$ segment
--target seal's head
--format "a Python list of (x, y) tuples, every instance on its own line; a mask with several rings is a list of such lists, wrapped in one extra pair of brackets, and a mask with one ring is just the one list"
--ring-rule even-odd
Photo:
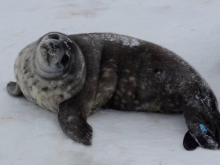
[(14, 68), (18, 86), (14, 83), (9, 83), (8, 88), (9, 93), (13, 95), (18, 95), (21, 91), (27, 99), (33, 101), (40, 106), (49, 110), (56, 112), (59, 110), (59, 104), (64, 101), (74, 96), (83, 88), (86, 76), (86, 68), (85, 63), (84, 56), (81, 50), (77, 44), (70, 36), (57, 32), (52, 32), (43, 36), (36, 41), (31, 43), (23, 49), (19, 54), (16, 60)]
[(65, 34), (52, 32), (47, 34), (41, 38), (40, 39), (37, 47), (36, 54), (36, 65), (38, 73), (40, 76), (49, 78), (58, 77), (64, 74), (67, 70), (70, 65), (70, 64), (74, 62), (73, 55), (71, 51), (71, 44), (72, 42)]

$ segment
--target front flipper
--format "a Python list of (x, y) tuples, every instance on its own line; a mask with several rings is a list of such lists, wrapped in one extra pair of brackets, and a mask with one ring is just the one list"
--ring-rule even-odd
[(68, 100), (62, 103), (61, 103), (59, 107), (58, 118), (59, 123), (64, 133), (69, 137), (75, 141), (81, 143), (85, 145), (91, 145), (92, 143), (92, 128), (86, 121), (86, 117), (80, 108), (81, 107), (75, 106), (74, 107), (73, 102), (70, 101), (72, 100)]
[(18, 96), (22, 95), (21, 89), (20, 89), (19, 85), (15, 82), (9, 82), (7, 85), (7, 90), (10, 95), (14, 96)]

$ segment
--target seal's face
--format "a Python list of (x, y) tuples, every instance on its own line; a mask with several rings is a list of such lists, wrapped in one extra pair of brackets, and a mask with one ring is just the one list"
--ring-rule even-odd
[(61, 76), (67, 69), (73, 61), (73, 56), (71, 53), (71, 41), (66, 35), (59, 33), (50, 33), (41, 38), (36, 51), (36, 63), (38, 74), (43, 77), (50, 78)]
[[(16, 60), (15, 65), (15, 73), (18, 85), (19, 85), (20, 89), (26, 98), (34, 102), (40, 106), (46, 109), (56, 112), (58, 111), (60, 103), (72, 97), (82, 89), (86, 77), (84, 57), (80, 49), (74, 41), (70, 39), (67, 35), (61, 33), (53, 32), (45, 35), (40, 38), (36, 41), (23, 48)], [(9, 84), (10, 88), (12, 88), (13, 84)], [(10, 93), (14, 94), (13, 92)]]

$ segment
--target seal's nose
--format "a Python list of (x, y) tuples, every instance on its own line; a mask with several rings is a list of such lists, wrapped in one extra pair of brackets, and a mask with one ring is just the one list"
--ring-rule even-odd
[(50, 39), (59, 40), (60, 38), (61, 37), (57, 34), (49, 34), (48, 37)]

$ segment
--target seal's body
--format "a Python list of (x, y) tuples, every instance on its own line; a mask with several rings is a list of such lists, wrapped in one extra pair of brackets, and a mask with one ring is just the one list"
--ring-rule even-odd
[(8, 92), (13, 95), (18, 95), (21, 90), (25, 97), (44, 108), (58, 113), (58, 119), (63, 130), (69, 137), (84, 144), (91, 144), (91, 135), (92, 129), (86, 121), (87, 117), (101, 107), (105, 107), (119, 110), (146, 111), (169, 113), (175, 113), (184, 112), (189, 130), (184, 139), (184, 145), (186, 149), (194, 149), (199, 145), (206, 148), (214, 149), (218, 148), (220, 139), (219, 135), (220, 117), (218, 110), (216, 98), (208, 85), (194, 69), (185, 61), (174, 53), (160, 46), (141, 40), (126, 36), (108, 33), (100, 33), (69, 35), (69, 36), (59, 33), (48, 33), (35, 42), (29, 45), (20, 52), (15, 64), (15, 72), (17, 83), (8, 83)]

